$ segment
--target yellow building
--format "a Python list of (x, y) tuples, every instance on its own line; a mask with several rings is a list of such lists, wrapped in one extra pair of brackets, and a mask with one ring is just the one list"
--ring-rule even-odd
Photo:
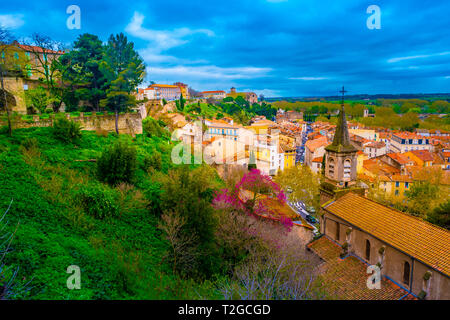
[(184, 99), (190, 99), (189, 91), (188, 89), (188, 85), (181, 82), (178, 82), (174, 83), (174, 85), (179, 87)]
[[(25, 91), (33, 88), (39, 85), (38, 80), (46, 77), (53, 60), (58, 58), (65, 52), (61, 51), (45, 50), (39, 47), (19, 44), (16, 40), (11, 44), (6, 44), (0, 45), (0, 63), (7, 72), (4, 81), (4, 85), (9, 105), (13, 111), (20, 113), (26, 113), (27, 109), (25, 99)], [(58, 74), (52, 74), (53, 80), (57, 80)], [(3, 100), (0, 100), (0, 107), (3, 108)]]
[(434, 158), (432, 153), (430, 151), (426, 150), (411, 150), (413, 151), (409, 151), (404, 154), (408, 159), (413, 160), (416, 164), (417, 166), (424, 167), (428, 167), (432, 166)]
[(365, 160), (368, 160), (368, 156), (363, 152), (362, 151), (358, 151), (357, 154), (357, 174), (363, 174), (364, 172), (363, 164)]

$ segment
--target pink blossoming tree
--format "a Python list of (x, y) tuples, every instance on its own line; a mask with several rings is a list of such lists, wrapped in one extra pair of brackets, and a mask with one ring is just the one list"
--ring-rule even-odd
[(243, 177), (231, 190), (224, 189), (217, 193), (213, 201), (213, 205), (217, 209), (236, 211), (256, 216), (262, 216), (280, 222), (289, 229), (292, 227), (292, 220), (284, 216), (280, 216), (270, 208), (265, 200), (269, 199), (277, 201), (280, 205), (284, 205), (286, 201), (286, 197), (280, 186), (271, 179), (271, 177), (263, 174), (257, 169), (253, 169), (246, 173)]

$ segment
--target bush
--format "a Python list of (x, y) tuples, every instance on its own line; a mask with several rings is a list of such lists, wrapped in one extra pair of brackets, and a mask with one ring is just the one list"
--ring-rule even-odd
[(37, 149), (38, 147), (38, 140), (35, 138), (26, 138), (21, 142), (21, 146), (25, 149), (28, 150)]
[(99, 219), (103, 219), (107, 217), (113, 217), (118, 215), (119, 209), (118, 211), (119, 206), (116, 202), (117, 195), (116, 192), (105, 187), (100, 184), (93, 184), (91, 185), (84, 186), (76, 193), (76, 200), (78, 204), (82, 207), (85, 212), (89, 215)]
[(113, 185), (123, 182), (132, 183), (136, 169), (137, 161), (137, 154), (136, 150), (133, 146), (129, 145), (127, 141), (123, 140), (118, 140), (112, 147), (108, 147), (97, 160), (97, 172), (99, 180), (107, 183)]
[(161, 137), (167, 137), (168, 133), (163, 127), (164, 122), (157, 120), (153, 119), (155, 118), (147, 117), (143, 122), (143, 130), (148, 137), (154, 137), (152, 136)]
[(55, 138), (56, 138), (66, 143), (72, 142), (80, 138), (81, 138), (81, 124), (69, 120), (65, 118), (59, 118), (54, 121), (53, 126), (53, 131)]
[(144, 162), (145, 169), (151, 167), (156, 170), (160, 171), (162, 168), (162, 158), (161, 153), (157, 152), (155, 152), (150, 156), (145, 157)]

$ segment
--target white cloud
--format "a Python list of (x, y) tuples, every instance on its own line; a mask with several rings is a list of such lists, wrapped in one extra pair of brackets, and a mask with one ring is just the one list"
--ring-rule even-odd
[(155, 46), (155, 51), (162, 51), (188, 43), (185, 37), (196, 34), (204, 34), (210, 37), (214, 36), (214, 32), (210, 30), (206, 29), (198, 29), (180, 28), (169, 31), (170, 30), (160, 30), (148, 29), (143, 26), (145, 16), (138, 12), (135, 12), (133, 17), (131, 21), (127, 26), (125, 30), (128, 33), (138, 38), (149, 41), (153, 42)]
[(191, 60), (178, 58), (174, 56), (166, 55), (162, 54), (157, 50), (153, 48), (149, 47), (138, 51), (140, 52), (139, 53), (144, 60), (148, 63), (165, 63), (188, 64), (204, 64), (209, 62), (206, 60)]
[(24, 25), (23, 15), (21, 14), (8, 14), (4, 15), (0, 15), (0, 26), (7, 29), (16, 29)]
[(292, 77), (288, 79), (292, 80), (296, 80), (311, 81), (325, 80), (329, 78), (323, 77)]
[(147, 72), (151, 78), (156, 78), (157, 76), (166, 77), (184, 78), (188, 77), (192, 79), (218, 79), (223, 80), (246, 79), (265, 77), (273, 69), (267, 68), (245, 67), (237, 67), (223, 68), (212, 65), (196, 66), (186, 66), (178, 65), (178, 66), (163, 68), (165, 67), (148, 67)]
[(388, 63), (395, 63), (401, 61), (415, 59), (420, 59), (432, 57), (449, 55), (450, 53), (450, 51), (446, 51), (448, 52), (444, 52), (432, 54), (418, 55), (412, 56), (398, 57), (387, 60)]

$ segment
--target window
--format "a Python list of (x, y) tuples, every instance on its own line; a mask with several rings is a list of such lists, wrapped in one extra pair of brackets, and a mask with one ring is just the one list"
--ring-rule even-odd
[(368, 240), (366, 240), (365, 255), (366, 260), (369, 261), (370, 261), (370, 254), (371, 248), (370, 241)]
[(397, 181), (395, 185), (397, 187), (399, 187), (399, 182)]
[(405, 261), (404, 265), (403, 276), (403, 283), (407, 285), (409, 285), (410, 279), (410, 266), (409, 262)]
[(330, 175), (334, 175), (334, 160), (335, 159), (331, 158), (330, 157), (328, 166), (329, 168), (329, 173)]
[(408, 188), (409, 186), (409, 182), (405, 182), (405, 188)]
[(395, 190), (395, 195), (398, 196), (399, 194), (399, 190)]
[(347, 159), (344, 162), (344, 178), (350, 178), (351, 170), (351, 160)]

